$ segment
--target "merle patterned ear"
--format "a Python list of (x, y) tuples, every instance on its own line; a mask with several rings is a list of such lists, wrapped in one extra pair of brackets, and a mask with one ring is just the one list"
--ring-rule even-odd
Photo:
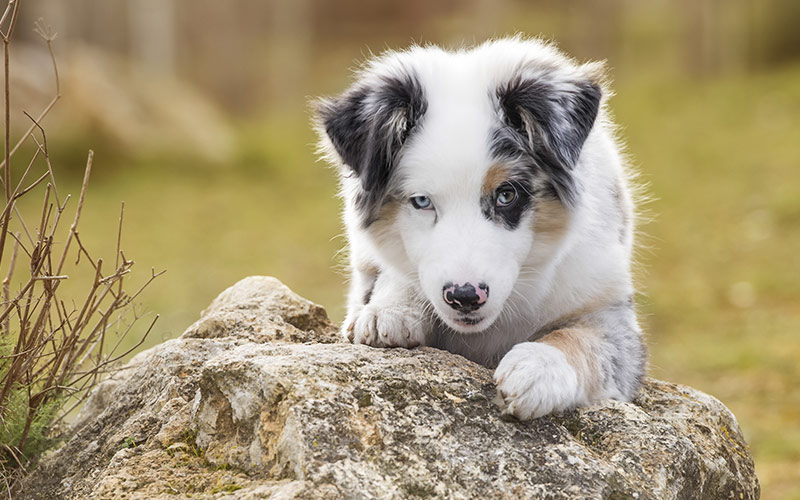
[(342, 161), (359, 178), (362, 190), (357, 199), (366, 216), (364, 225), (369, 225), (383, 202), (398, 154), (408, 137), (424, 114), (426, 107), (421, 85), (413, 75), (405, 75), (401, 77), (388, 77), (376, 79), (377, 82), (360, 82), (338, 98), (320, 102), (317, 112), (320, 123)]
[(583, 145), (592, 128), (598, 113), (601, 99), (601, 87), (590, 81), (556, 83), (543, 79), (524, 79), (518, 76), (499, 88), (497, 94), (506, 124), (522, 136), (528, 153), (550, 178), (553, 186), (561, 199), (570, 205), (575, 201), (577, 187), (572, 171), (579, 158)]

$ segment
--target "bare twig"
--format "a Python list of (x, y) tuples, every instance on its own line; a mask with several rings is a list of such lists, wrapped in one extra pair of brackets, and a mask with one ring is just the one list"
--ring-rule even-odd
[(165, 269), (157, 273), (155, 272), (154, 268), (151, 268), (151, 277), (130, 297), (129, 301), (132, 301), (136, 299), (142, 291), (143, 291), (157, 278), (168, 271)]
[[(9, 53), (10, 37), (16, 22), (19, 5), (16, 0), (10, 0), (0, 22), (0, 30), (7, 19), (9, 19), (7, 28), (2, 34), (4, 61), (4, 143), (3, 181), (5, 190), (5, 196), (6, 204), (9, 205), (13, 203), (11, 198), (10, 141), (10, 96)], [(2, 263), (2, 258), (7, 234), (11, 208), (7, 207), (1, 223), (0, 232), (0, 263)]]
[(121, 204), (118, 229), (116, 249), (115, 255), (116, 255), (115, 267), (119, 267), (119, 258), (122, 256), (121, 251), (121, 244), (123, 221), (125, 204), (124, 201)]
[[(0, 340), (6, 340), (0, 358), (0, 426), (22, 414), (23, 420), (13, 422), (21, 431), (15, 442), (0, 442), (0, 488), (4, 482), (8, 491), (22, 466), (40, 450), (29, 452), (29, 443), (39, 443), (42, 437), (33, 422), (43, 417), (42, 411), (57, 403), (60, 413), (51, 423), (55, 426), (73, 408), (84, 401), (92, 387), (121, 360), (143, 344), (154, 326), (158, 315), (131, 348), (122, 349), (124, 339), (129, 336), (140, 316), (133, 301), (161, 274), (152, 269), (149, 279), (131, 295), (123, 286), (135, 262), (127, 259), (122, 249), (122, 233), (125, 205), (121, 205), (117, 230), (114, 269), (108, 274), (103, 273), (103, 259), (93, 257), (78, 232), (93, 164), (93, 151), (89, 152), (77, 204), (65, 237), (62, 221), (70, 198), (59, 196), (46, 133), (40, 122), (61, 96), (59, 76), (52, 45), (55, 33), (40, 20), (35, 29), (46, 42), (52, 59), (56, 83), (56, 95), (37, 118), (25, 112), (32, 124), (17, 144), (11, 149), (9, 131), (8, 48), (17, 18), (19, 0), (7, 0), (7, 6), (0, 19), (0, 33), (4, 47), (5, 117), (4, 155), (0, 168), (0, 179), (6, 202), (0, 215), (0, 264), (9, 239), (14, 241), (6, 277), (2, 282), (2, 303), (0, 307)], [(76, 274), (89, 270), (93, 277), (81, 300), (64, 299), (58, 288), (74, 274), (68, 260), (77, 245)], [(12, 186), (10, 160), (21, 144), (29, 137), (36, 146), (26, 167)], [(44, 191), (36, 226), (26, 224), (26, 203), (16, 203), (23, 197), (38, 189)], [(13, 278), (19, 275), (17, 263), (28, 268), (15, 288)], [(42, 157), (47, 169), (31, 181)]]
[(92, 166), (94, 152), (90, 149), (88, 156), (82, 185), (74, 220), (70, 228), (70, 231), (62, 253), (61, 259), (56, 269), (56, 274), (60, 274), (64, 264), (72, 239), (77, 232), (77, 228), (83, 206), (84, 201)]
[[(7, 275), (3, 281), (3, 294), (5, 303), (8, 304), (11, 302), (10, 285), (15, 267), (17, 257), (20, 245), (18, 239), (17, 239), (12, 252), (11, 259)], [(3, 326), (3, 332), (10, 332), (10, 326), (8, 318), (5, 318)]]
[(11, 0), (13, 1), (9, 1), (0, 19), (0, 35), (4, 38), (6, 38), (6, 34), (2, 30), (3, 25), (5, 24), (8, 17), (16, 8), (16, 0)]
[[(56, 34), (52, 31), (50, 27), (46, 27), (47, 31), (38, 32), (46, 41), (50, 54), (53, 67), (56, 86), (56, 93), (40, 114), (35, 121), (40, 122), (44, 119), (61, 97), (61, 92), (59, 76), (56, 58), (52, 46), (52, 42), (55, 38)], [(35, 126), (31, 125), (29, 129), (25, 132), (11, 150), (8, 157), (13, 157), (19, 148), (34, 130)], [(3, 167), (9, 162), (7, 157), (0, 163), (0, 167)], [(10, 0), (9, 4), (17, 2), (14, 0)], [(49, 38), (46, 33), (50, 33)]]

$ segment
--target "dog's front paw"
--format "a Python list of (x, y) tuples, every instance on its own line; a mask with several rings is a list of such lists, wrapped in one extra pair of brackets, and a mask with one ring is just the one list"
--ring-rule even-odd
[(345, 333), (350, 342), (364, 344), (377, 347), (405, 347), (409, 348), (426, 344), (426, 337), (428, 329), (422, 316), (419, 311), (405, 307), (379, 307), (369, 303), (358, 313), (357, 317), (348, 319), (345, 323)]
[(556, 348), (546, 344), (535, 342), (525, 342), (516, 345), (503, 357), (494, 373), (494, 378), (497, 385), (499, 403), (504, 413), (513, 415), (521, 420), (541, 417), (556, 411), (572, 408), (583, 403), (576, 371), (568, 363), (564, 354)]

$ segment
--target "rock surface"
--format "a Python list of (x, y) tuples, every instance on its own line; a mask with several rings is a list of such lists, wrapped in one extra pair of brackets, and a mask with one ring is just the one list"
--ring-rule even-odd
[(751, 457), (733, 415), (720, 401), (693, 389), (649, 379), (633, 403), (614, 402), (527, 422), (503, 419), (495, 405), (491, 371), (464, 358), (431, 348), (381, 349), (338, 343), (337, 331), (321, 307), (299, 297), (275, 279), (251, 276), (225, 291), (182, 336), (139, 354), (124, 369), (98, 387), (75, 425), (75, 436), (41, 463), (25, 482), (21, 498), (142, 498), (451, 498), (758, 499), (759, 489)]

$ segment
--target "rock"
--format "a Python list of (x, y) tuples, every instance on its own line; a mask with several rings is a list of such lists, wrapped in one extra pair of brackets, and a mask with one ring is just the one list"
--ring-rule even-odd
[(336, 330), (321, 307), (297, 296), (274, 278), (249, 277), (222, 293), (186, 333), (136, 356), (125, 368), (98, 386), (76, 424), (73, 437), (39, 465), (23, 484), (23, 498), (243, 498), (522, 498), (757, 499), (760, 492), (751, 457), (734, 416), (721, 402), (694, 389), (649, 379), (633, 403), (610, 402), (529, 422), (503, 418), (493, 402), (495, 392), (490, 370), (458, 356), (431, 348), (381, 349), (338, 343)]

